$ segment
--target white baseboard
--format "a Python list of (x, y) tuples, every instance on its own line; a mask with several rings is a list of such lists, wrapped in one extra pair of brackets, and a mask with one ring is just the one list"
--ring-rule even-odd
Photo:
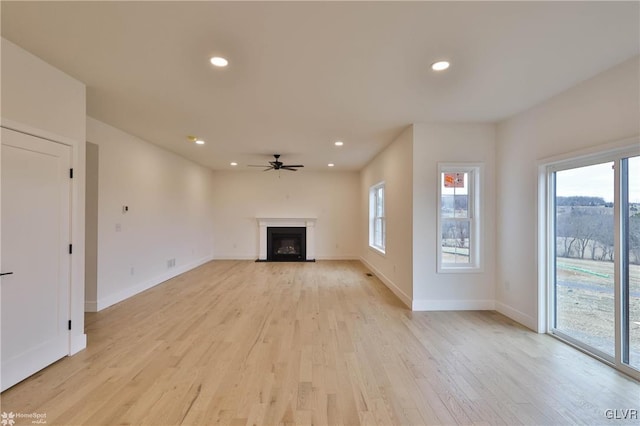
[[(248, 256), (246, 255), (228, 254), (213, 255), (213, 260), (254, 260), (258, 259), (258, 255)], [(355, 255), (330, 255), (326, 256), (316, 256), (315, 260), (359, 260), (359, 256)]]
[(96, 301), (85, 301), (84, 310), (86, 312), (98, 312), (98, 302)]
[(390, 289), (408, 308), (412, 309), (412, 299), (407, 295), (391, 280), (387, 277), (380, 271), (362, 257), (358, 259), (369, 269)]
[(159, 284), (197, 267), (214, 259), (210, 256), (207, 256), (198, 260), (185, 265), (174, 268), (164, 274), (123, 290), (117, 293), (98, 300), (96, 306), (96, 312), (104, 309), (117, 303), (127, 299)]
[(450, 311), (473, 310), (495, 310), (495, 304), (493, 300), (415, 300), (414, 298), (412, 306), (412, 311)]
[(316, 256), (316, 260), (360, 260), (359, 256), (355, 255), (326, 255), (321, 256)]
[(501, 302), (496, 301), (495, 304), (496, 305), (495, 310), (500, 313), (534, 331), (541, 332), (537, 330), (537, 320), (534, 318)]
[(212, 257), (212, 260), (254, 260), (258, 259), (258, 255), (249, 255), (225, 254), (217, 254)]
[(83, 333), (81, 334), (77, 334), (71, 335), (70, 342), (70, 346), (69, 355), (73, 355), (77, 353), (86, 348), (87, 344), (87, 335)]

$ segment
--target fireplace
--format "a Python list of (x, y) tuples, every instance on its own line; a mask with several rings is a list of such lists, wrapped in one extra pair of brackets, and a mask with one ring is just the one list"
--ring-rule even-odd
[(267, 227), (267, 261), (306, 261), (306, 227)]
[[(257, 217), (259, 242), (257, 261), (261, 262), (272, 261), (300, 261), (315, 262), (315, 230), (316, 218), (288, 218), (282, 217), (272, 218)], [(273, 253), (273, 236), (274, 228), (277, 234), (285, 234), (283, 235), (277, 235), (276, 239), (280, 239), (276, 244), (276, 253)]]

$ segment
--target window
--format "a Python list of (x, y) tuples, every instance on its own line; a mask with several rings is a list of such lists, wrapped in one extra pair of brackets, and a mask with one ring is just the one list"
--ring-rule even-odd
[(385, 252), (386, 229), (385, 222), (384, 190), (385, 188), (384, 183), (380, 183), (371, 187), (369, 196), (370, 202), (370, 220), (369, 241), (369, 245), (373, 248), (383, 253)]
[(480, 191), (481, 165), (457, 164), (440, 164), (438, 168), (438, 254), (438, 272), (477, 272), (481, 270), (480, 242)]

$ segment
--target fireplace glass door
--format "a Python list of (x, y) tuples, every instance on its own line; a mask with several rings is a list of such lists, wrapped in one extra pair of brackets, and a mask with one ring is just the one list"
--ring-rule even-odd
[(306, 261), (306, 227), (267, 227), (267, 260), (272, 261)]

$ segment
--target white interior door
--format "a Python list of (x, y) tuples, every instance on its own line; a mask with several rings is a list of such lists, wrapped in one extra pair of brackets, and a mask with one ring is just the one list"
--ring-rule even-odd
[(3, 128), (1, 132), (1, 235), (2, 273), (13, 272), (2, 276), (0, 285), (1, 311), (1, 367), (0, 384), (3, 391), (69, 353), (69, 341), (70, 257), (69, 253), (70, 233), (70, 181), (71, 147)]

